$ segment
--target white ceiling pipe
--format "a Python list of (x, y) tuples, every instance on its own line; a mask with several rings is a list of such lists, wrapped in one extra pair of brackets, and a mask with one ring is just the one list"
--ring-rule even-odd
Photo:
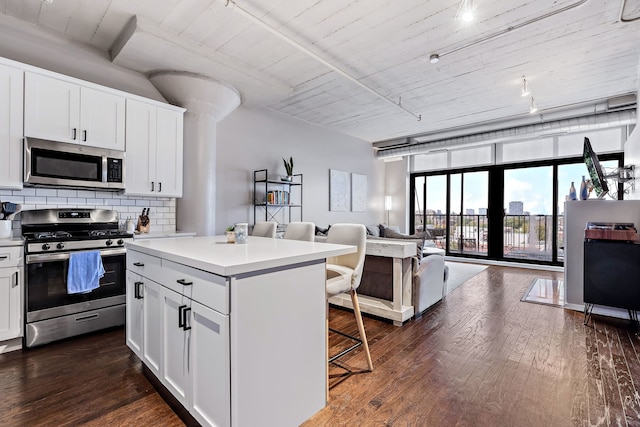
[(636, 110), (630, 110), (620, 111), (600, 114), (592, 116), (561, 120), (506, 129), (437, 140), (399, 147), (386, 149), (378, 149), (376, 155), (378, 159), (408, 155), (423, 154), (433, 151), (455, 147), (483, 145), (493, 143), (501, 143), (533, 138), (553, 136), (558, 134), (582, 132), (620, 126), (636, 124)]

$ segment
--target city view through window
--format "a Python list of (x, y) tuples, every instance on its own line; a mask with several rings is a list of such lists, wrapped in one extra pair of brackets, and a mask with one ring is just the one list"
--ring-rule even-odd
[[(557, 225), (556, 244), (557, 261), (562, 261), (564, 256), (564, 201), (573, 198), (579, 199), (583, 177), (588, 188), (589, 176), (585, 163), (557, 164), (557, 200), (553, 200), (553, 181), (554, 165), (504, 169), (504, 192), (502, 230), (502, 257), (507, 258), (553, 262), (553, 224), (555, 219)], [(446, 249), (451, 253), (487, 256), (490, 236), (488, 227), (489, 171), (476, 171), (449, 174), (449, 219), (447, 224), (447, 175), (414, 176), (415, 192), (415, 218), (414, 227), (416, 231), (427, 229), (438, 247)], [(617, 160), (601, 161), (605, 171), (612, 171), (619, 166)], [(596, 193), (587, 191), (586, 198), (597, 198)], [(557, 219), (553, 215), (554, 202), (557, 207)], [(616, 186), (610, 181), (610, 189), (615, 190)]]

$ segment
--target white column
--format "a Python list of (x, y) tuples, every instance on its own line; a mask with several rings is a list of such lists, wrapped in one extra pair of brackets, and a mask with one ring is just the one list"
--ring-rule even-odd
[(216, 124), (241, 104), (240, 94), (231, 86), (205, 76), (186, 72), (166, 71), (154, 72), (150, 77), (151, 82), (170, 102), (187, 109), (184, 118), (184, 148), (183, 197), (177, 200), (177, 230), (185, 232), (195, 232), (199, 235), (215, 235), (216, 179)]

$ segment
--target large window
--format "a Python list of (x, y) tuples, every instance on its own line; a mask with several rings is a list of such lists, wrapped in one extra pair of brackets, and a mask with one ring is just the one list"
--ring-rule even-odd
[[(561, 265), (564, 259), (564, 243), (563, 239), (564, 221), (564, 201), (571, 197), (569, 188), (575, 188), (579, 200), (583, 174), (588, 181), (587, 169), (581, 157), (528, 163), (490, 166), (483, 169), (414, 173), (411, 182), (414, 192), (412, 224), (413, 230), (429, 229), (436, 240), (437, 245), (453, 255)], [(600, 155), (602, 166), (610, 171), (622, 165), (622, 154)], [(617, 187), (610, 182), (611, 192), (617, 197)], [(587, 197), (596, 198), (594, 191)]]

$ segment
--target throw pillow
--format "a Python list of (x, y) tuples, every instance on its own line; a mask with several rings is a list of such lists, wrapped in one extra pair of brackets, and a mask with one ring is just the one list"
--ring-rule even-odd
[(380, 237), (380, 230), (379, 226), (375, 225), (368, 225), (366, 226), (367, 230), (367, 234), (376, 237)]

